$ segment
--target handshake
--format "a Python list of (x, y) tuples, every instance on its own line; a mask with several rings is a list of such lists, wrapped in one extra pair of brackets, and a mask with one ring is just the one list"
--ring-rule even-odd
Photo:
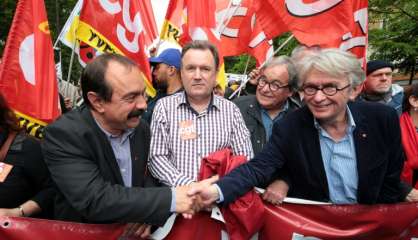
[(183, 186), (179, 186), (175, 188), (175, 200), (176, 204), (175, 213), (181, 213), (186, 219), (191, 219), (194, 214), (204, 209), (210, 209), (212, 204), (219, 199), (219, 193), (217, 188), (214, 184), (219, 178), (217, 175), (210, 178), (203, 180), (199, 182), (195, 182), (188, 185)]

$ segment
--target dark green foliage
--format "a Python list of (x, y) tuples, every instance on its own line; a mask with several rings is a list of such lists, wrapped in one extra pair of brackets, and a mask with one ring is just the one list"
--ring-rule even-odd
[[(408, 74), (412, 76), (414, 72), (416, 72), (418, 67), (417, 63), (418, 57), (418, 2), (414, 0), (401, 0), (395, 1), (391, 0), (369, 0), (369, 21), (375, 24), (369, 24), (369, 42), (371, 53), (370, 59), (381, 59), (390, 61), (395, 63), (396, 67), (400, 69), (404, 74)], [(384, 26), (381, 28), (378, 26)]]

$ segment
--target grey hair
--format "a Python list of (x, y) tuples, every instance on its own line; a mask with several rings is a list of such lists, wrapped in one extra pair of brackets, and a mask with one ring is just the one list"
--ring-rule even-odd
[(305, 45), (297, 45), (292, 51), (290, 56), (292, 60), (296, 64), (305, 56), (311, 53), (314, 53), (320, 51), (321, 48), (318, 46), (314, 46), (308, 47)]
[(339, 49), (324, 49), (308, 55), (303, 58), (298, 69), (299, 86), (303, 86), (303, 82), (306, 77), (312, 70), (316, 70), (323, 73), (333, 77), (340, 78), (342, 77), (347, 78), (350, 83), (352, 88), (356, 87), (362, 84), (365, 79), (365, 73), (361, 67), (361, 63), (356, 57), (356, 56), (348, 52), (343, 51)]
[(280, 65), (285, 65), (287, 69), (289, 78), (288, 82), (291, 91), (295, 91), (296, 90), (298, 85), (297, 78), (297, 71), (295, 66), (293, 62), (288, 56), (282, 55), (283, 56), (274, 57), (269, 60), (261, 69), (261, 70), (265, 70), (265, 69)]

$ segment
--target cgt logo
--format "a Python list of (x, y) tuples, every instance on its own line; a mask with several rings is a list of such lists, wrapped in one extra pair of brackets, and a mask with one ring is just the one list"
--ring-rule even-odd
[[(123, 23), (118, 23), (116, 29), (117, 37), (120, 42), (129, 52), (134, 53), (138, 53), (140, 49), (138, 40), (140, 35), (143, 30), (143, 25), (141, 19), (140, 13), (136, 12), (133, 19), (131, 18), (130, 11), (130, 0), (123, 0), (122, 6), (117, 2), (106, 0), (99, 0), (100, 5), (104, 10), (110, 14), (114, 15), (119, 14), (122, 10), (122, 15)], [(127, 37), (127, 32), (135, 34), (131, 42)]]

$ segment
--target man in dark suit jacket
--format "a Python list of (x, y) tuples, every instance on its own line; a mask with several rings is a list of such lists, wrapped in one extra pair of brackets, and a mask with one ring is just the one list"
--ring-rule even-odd
[(58, 190), (55, 211), (56, 218), (62, 220), (93, 223), (129, 222), (142, 223), (153, 225), (162, 225), (172, 212), (191, 213), (193, 199), (187, 196), (187, 187), (170, 188), (162, 187), (144, 188), (148, 183), (150, 179), (146, 172), (146, 162), (148, 155), (150, 140), (150, 133), (148, 125), (144, 122), (140, 122), (140, 115), (146, 107), (145, 86), (140, 71), (134, 62), (122, 56), (111, 54), (105, 54), (98, 57), (86, 66), (81, 77), (81, 83), (85, 106), (68, 113), (46, 128), (43, 149), (45, 156), (45, 160)]
[(203, 184), (193, 189), (188, 194), (200, 194), (206, 204), (218, 200), (228, 204), (256, 186), (266, 184), (277, 171), (285, 166), (290, 178), (289, 196), (312, 200), (342, 204), (362, 203), (366, 204), (398, 202), (405, 197), (400, 186), (400, 175), (404, 159), (400, 138), (400, 131), (396, 111), (386, 106), (367, 103), (348, 103), (354, 93), (353, 88), (359, 86), (364, 79), (364, 74), (358, 61), (353, 55), (336, 49), (327, 49), (306, 57), (298, 70), (306, 106), (286, 116), (280, 123), (274, 126), (272, 137), (263, 150), (247, 163), (238, 167), (215, 184), (210, 186)]

